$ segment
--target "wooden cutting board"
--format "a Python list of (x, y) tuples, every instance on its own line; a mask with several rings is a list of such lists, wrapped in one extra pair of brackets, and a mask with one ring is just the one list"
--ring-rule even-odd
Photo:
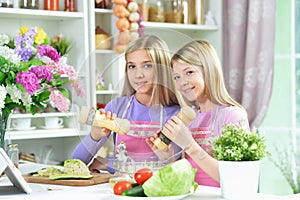
[(33, 176), (29, 174), (23, 175), (24, 179), (29, 183), (33, 183), (50, 184), (60, 185), (71, 186), (87, 186), (94, 185), (102, 183), (107, 183), (112, 175), (113, 174), (104, 174), (106, 173), (101, 174), (97, 173), (98, 174), (92, 174), (94, 177), (90, 179), (69, 179), (51, 180), (47, 177), (45, 177)]

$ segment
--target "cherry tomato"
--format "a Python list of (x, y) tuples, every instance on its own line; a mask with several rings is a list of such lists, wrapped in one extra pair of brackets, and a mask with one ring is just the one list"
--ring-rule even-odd
[(140, 185), (141, 185), (151, 177), (152, 177), (153, 173), (151, 169), (147, 168), (144, 168), (137, 170), (134, 175), (134, 178), (136, 182)]
[(122, 181), (118, 182), (115, 184), (113, 189), (114, 193), (114, 194), (118, 195), (122, 195), (122, 193), (124, 190), (131, 189), (132, 187), (131, 182), (127, 181)]

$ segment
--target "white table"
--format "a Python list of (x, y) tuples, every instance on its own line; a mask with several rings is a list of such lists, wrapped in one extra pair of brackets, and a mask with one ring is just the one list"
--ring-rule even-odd
[[(55, 185), (41, 184), (29, 183), (30, 187), (31, 187), (33, 192), (29, 194), (20, 193), (18, 190), (12, 191), (12, 185), (9, 181), (7, 177), (2, 177), (0, 180), (0, 200), (2, 199), (13, 200), (18, 199), (27, 200), (43, 200), (54, 199), (71, 200), (75, 199), (90, 200), (99, 200), (103, 199), (108, 200), (116, 199), (111, 189), (108, 184), (101, 184), (90, 186), (67, 186)], [(221, 189), (219, 188), (203, 186), (199, 186), (197, 190), (194, 194), (188, 196), (184, 199), (197, 200), (222, 200)], [(300, 195), (282, 196), (278, 196), (262, 194), (258, 194), (254, 197), (248, 197), (252, 200), (259, 200), (300, 199)], [(44, 167), (43, 165), (31, 164), (20, 164), (20, 170), (23, 174), (35, 171), (40, 169)]]

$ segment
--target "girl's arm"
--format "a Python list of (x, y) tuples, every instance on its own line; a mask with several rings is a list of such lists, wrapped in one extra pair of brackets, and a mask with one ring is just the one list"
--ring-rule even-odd
[(78, 144), (73, 153), (72, 158), (76, 158), (82, 160), (84, 163), (89, 164), (90, 162), (97, 153), (99, 150), (105, 143), (108, 139), (108, 136), (103, 138), (99, 141), (94, 141), (90, 134), (89, 134)]
[(175, 116), (173, 116), (165, 125), (164, 130), (164, 134), (180, 147), (185, 150), (185, 151), (204, 172), (216, 181), (219, 182), (219, 178), (218, 163), (216, 159), (212, 157), (203, 150), (196, 142), (193, 138), (191, 133), (189, 130), (179, 118)]
[(213, 179), (218, 182), (220, 182), (219, 172), (218, 167), (218, 161), (207, 153), (207, 152), (198, 145), (194, 139), (191, 145), (187, 150), (186, 148), (186, 152), (201, 169), (208, 175)]

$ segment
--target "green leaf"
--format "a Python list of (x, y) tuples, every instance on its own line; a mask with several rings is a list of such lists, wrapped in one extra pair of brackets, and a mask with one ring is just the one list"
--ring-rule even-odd
[(5, 74), (6, 73), (0, 72), (0, 79), (1, 81), (4, 80)]
[(64, 88), (57, 88), (61, 93), (62, 91), (62, 93), (65, 97), (69, 99), (70, 98), (68, 90), (67, 90)]
[(265, 138), (257, 133), (255, 129), (249, 132), (244, 129), (241, 125), (235, 126), (231, 124), (224, 126), (222, 130), (222, 135), (212, 142), (212, 147), (213, 147), (211, 151), (214, 155), (217, 160), (234, 161), (252, 161), (259, 160), (268, 155), (270, 155), (266, 149), (265, 142)]
[(34, 101), (35, 102), (44, 102), (48, 100), (50, 96), (50, 91), (46, 90), (45, 90), (40, 93), (34, 96), (32, 96), (32, 98)]

